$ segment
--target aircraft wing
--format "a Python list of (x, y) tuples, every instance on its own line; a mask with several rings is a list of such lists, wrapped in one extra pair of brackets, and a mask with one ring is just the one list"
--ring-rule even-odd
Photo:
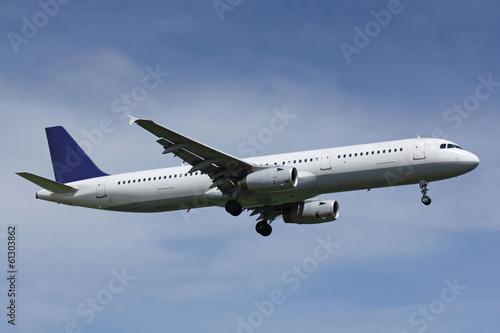
[(135, 123), (158, 137), (157, 142), (163, 146), (164, 150), (163, 154), (171, 153), (180, 158), (185, 162), (193, 166), (188, 172), (194, 172), (199, 171), (208, 175), (213, 180), (213, 187), (218, 187), (221, 192), (225, 194), (231, 192), (234, 188), (236, 181), (250, 173), (254, 165), (205, 145), (162, 126), (150, 120), (136, 118), (129, 116), (131, 125)]

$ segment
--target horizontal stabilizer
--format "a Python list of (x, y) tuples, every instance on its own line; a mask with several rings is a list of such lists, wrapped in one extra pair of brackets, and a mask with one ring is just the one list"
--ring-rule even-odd
[(51, 192), (58, 193), (69, 193), (78, 191), (78, 189), (58, 182), (30, 173), (26, 172), (17, 172), (18, 175), (43, 188)]

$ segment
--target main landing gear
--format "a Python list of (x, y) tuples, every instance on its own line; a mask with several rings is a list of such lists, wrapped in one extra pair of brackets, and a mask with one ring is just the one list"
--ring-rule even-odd
[(265, 237), (269, 236), (272, 232), (272, 228), (270, 224), (267, 221), (263, 220), (264, 221), (259, 221), (256, 225), (256, 231), (260, 234)]
[(227, 212), (234, 216), (238, 216), (242, 213), (243, 209), (241, 205), (235, 200), (230, 200), (225, 204), (225, 208)]
[(419, 185), (421, 190), (422, 196), (421, 200), (424, 205), (430, 205), (431, 203), (431, 199), (430, 197), (426, 195), (428, 190), (427, 188), (428, 182), (426, 179), (419, 181)]
[[(226, 211), (233, 216), (238, 216), (242, 213), (243, 209), (241, 205), (238, 201), (234, 200), (230, 200), (226, 202), (225, 207)], [(256, 225), (256, 231), (261, 235), (266, 237), (270, 235), (272, 232), (272, 228), (270, 224), (264, 219), (265, 220), (259, 221)]]

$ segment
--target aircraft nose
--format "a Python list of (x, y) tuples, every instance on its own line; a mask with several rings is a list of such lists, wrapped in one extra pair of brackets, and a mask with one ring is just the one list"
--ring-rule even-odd
[(476, 168), (479, 165), (480, 161), (478, 157), (474, 154), (469, 152), (468, 157), (466, 161), (470, 168), (470, 170), (472, 170)]

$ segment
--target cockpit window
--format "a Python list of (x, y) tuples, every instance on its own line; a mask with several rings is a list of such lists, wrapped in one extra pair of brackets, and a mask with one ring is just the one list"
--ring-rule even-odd
[(444, 143), (440, 145), (440, 149), (449, 149), (453, 148), (462, 149), (461, 147), (455, 144), (447, 143), (449, 144)]

